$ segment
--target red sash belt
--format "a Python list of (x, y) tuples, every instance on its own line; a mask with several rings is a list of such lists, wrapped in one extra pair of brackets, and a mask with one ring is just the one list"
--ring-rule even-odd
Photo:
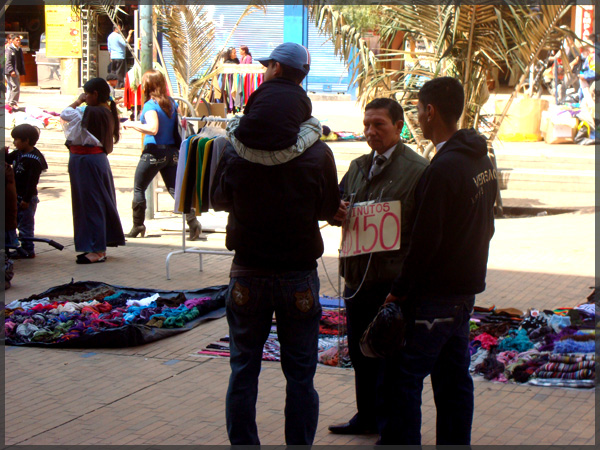
[(94, 146), (96, 147), (83, 146), (75, 145), (71, 145), (69, 148), (70, 152), (76, 154), (97, 154), (104, 153), (104, 149), (102, 147)]

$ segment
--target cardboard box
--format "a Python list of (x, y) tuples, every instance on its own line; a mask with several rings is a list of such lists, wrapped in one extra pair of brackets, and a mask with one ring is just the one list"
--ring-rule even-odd
[(546, 121), (546, 128), (544, 134), (544, 139), (547, 144), (557, 144), (574, 143), (574, 138), (576, 134), (578, 122), (577, 118), (571, 116), (567, 110), (549, 117)]
[[(199, 117), (208, 116), (226, 118), (227, 116), (225, 103), (212, 103), (198, 102), (195, 106), (195, 114)], [(193, 122), (195, 128), (200, 129), (207, 124), (205, 122)], [(212, 123), (212, 125), (226, 129), (226, 122), (219, 122), (217, 123)]]
[[(548, 109), (549, 105), (548, 100), (525, 97), (521, 97), (514, 100), (510, 107), (506, 117), (504, 119), (498, 132), (498, 139), (505, 141), (520, 142), (532, 142), (541, 140), (542, 136), (540, 127), (542, 112)], [(498, 100), (495, 105), (497, 118), (501, 115), (508, 100)]]

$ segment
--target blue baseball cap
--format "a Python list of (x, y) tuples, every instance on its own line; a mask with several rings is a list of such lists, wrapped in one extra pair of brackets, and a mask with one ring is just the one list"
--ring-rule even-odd
[(257, 59), (263, 66), (268, 66), (269, 61), (275, 61), (280, 63), (302, 71), (304, 74), (308, 74), (310, 69), (310, 64), (311, 58), (308, 49), (301, 45), (290, 42), (286, 42), (278, 46), (273, 50), (268, 58)]

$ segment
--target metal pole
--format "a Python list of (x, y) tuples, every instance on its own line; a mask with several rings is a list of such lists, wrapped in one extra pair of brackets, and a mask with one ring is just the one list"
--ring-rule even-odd
[[(342, 351), (341, 340), (342, 333), (348, 334), (346, 333), (347, 326), (342, 328), (342, 316), (341, 311), (342, 307), (341, 305), (342, 299), (341, 276), (340, 269), (341, 259), (341, 255), (342, 249), (340, 248), (338, 252), (338, 327), (337, 344), (338, 358), (338, 362), (337, 366), (341, 367), (342, 363), (342, 359), (341, 352)], [(344, 311), (344, 317), (347, 322), (347, 313), (348, 312)], [(344, 235), (342, 230), (342, 240)]]
[[(139, 10), (135, 10), (134, 13), (134, 49), (136, 56), (137, 60), (139, 61), (141, 57), (140, 52), (139, 37), (140, 39), (140, 29)], [(133, 120), (138, 120), (138, 97), (137, 93), (138, 91), (136, 88), (134, 95), (134, 109)]]
[[(152, 3), (141, 2), (139, 7), (140, 13), (141, 43), (141, 73), (143, 74), (152, 68), (153, 43), (152, 38), (152, 16), (153, 8)], [(154, 219), (154, 200), (155, 194), (154, 187), (154, 183), (150, 183), (145, 193), (146, 206), (145, 219)]]

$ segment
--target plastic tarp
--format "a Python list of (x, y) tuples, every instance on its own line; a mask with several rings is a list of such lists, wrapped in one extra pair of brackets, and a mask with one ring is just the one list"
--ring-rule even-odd
[(225, 316), (225, 302), (228, 286), (226, 285), (209, 287), (196, 290), (173, 291), (165, 290), (127, 287), (107, 284), (102, 282), (90, 281), (73, 282), (53, 287), (40, 294), (21, 300), (25, 301), (44, 298), (65, 290), (68, 287), (83, 287), (90, 289), (101, 287), (111, 288), (117, 291), (134, 294), (146, 293), (150, 296), (156, 293), (165, 298), (174, 297), (181, 293), (188, 299), (207, 297), (217, 301), (219, 307), (187, 323), (182, 328), (163, 328), (153, 327), (142, 324), (128, 324), (117, 328), (105, 329), (92, 333), (84, 333), (80, 337), (62, 342), (22, 342), (14, 341), (7, 337), (4, 343), (10, 345), (48, 347), (67, 348), (111, 348), (135, 346), (149, 343), (187, 331), (207, 321), (220, 318)]

